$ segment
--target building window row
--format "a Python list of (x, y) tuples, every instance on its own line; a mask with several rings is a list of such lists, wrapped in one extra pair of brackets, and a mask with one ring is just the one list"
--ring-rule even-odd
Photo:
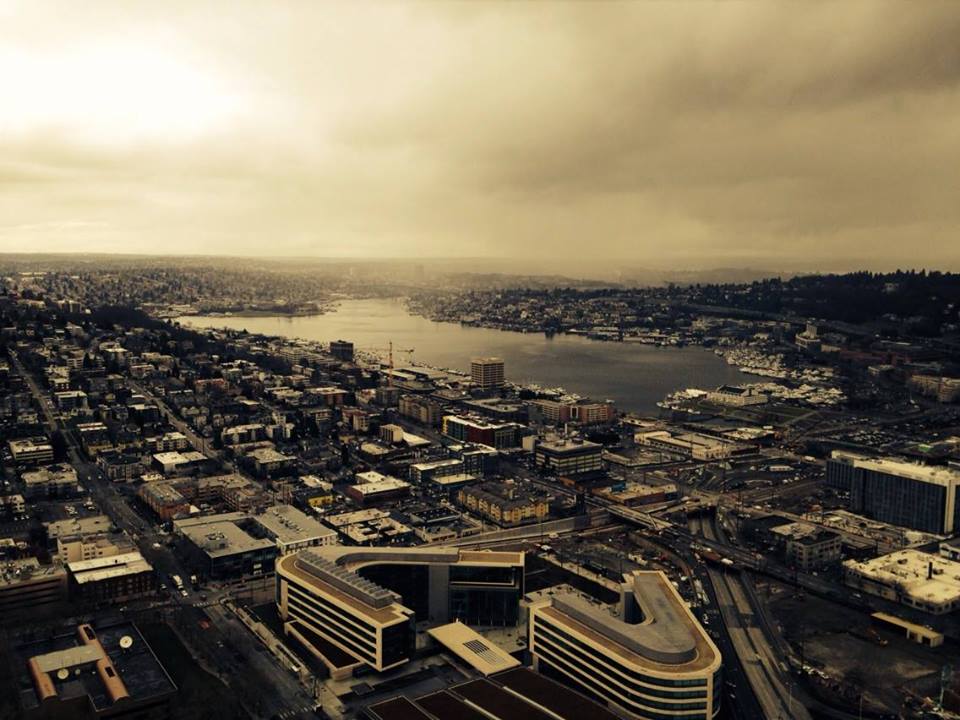
[[(587, 655), (591, 662), (598, 663), (623, 678), (624, 685), (637, 692), (651, 694), (654, 688), (703, 687), (707, 687), (707, 678), (658, 678), (634, 671), (620, 664), (616, 667), (610, 664), (611, 658), (569, 634), (559, 627), (541, 616), (537, 616), (535, 622), (535, 640), (539, 641), (541, 636), (546, 637), (566, 648), (573, 654)], [(679, 694), (684, 691), (668, 691), (671, 695), (658, 695), (662, 697), (706, 697), (706, 690), (688, 691), (693, 694)]]

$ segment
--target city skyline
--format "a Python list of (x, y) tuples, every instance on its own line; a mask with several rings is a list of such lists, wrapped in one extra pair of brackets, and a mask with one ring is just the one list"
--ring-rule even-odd
[(923, 3), (904, 15), (895, 4), (794, 5), (574, 4), (291, 4), (269, 8), (253, 4), (165, 6), (12, 2), (0, 5), (0, 100), (7, 110), (1, 120), (0, 252), (154, 253), (334, 258), (478, 258), (557, 272), (629, 262), (639, 267), (750, 267), (767, 269), (960, 268), (955, 239), (960, 213), (954, 201), (960, 141), (952, 119), (958, 108), (960, 10), (949, 4)]

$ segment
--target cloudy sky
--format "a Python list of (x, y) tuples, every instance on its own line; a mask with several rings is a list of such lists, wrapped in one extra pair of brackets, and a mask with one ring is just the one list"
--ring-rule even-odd
[(908, 264), (960, 268), (960, 3), (457, 2), (410, 4), (395, 2), (58, 2), (0, 0), (0, 251), (164, 252), (302, 256), (465, 256), (580, 259), (612, 258), (651, 266), (843, 262), (865, 266)]

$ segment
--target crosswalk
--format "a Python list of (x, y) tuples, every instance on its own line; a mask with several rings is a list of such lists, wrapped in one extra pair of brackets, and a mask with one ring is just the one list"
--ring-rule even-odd
[(302, 715), (311, 715), (314, 711), (314, 706), (310, 705), (303, 706), (303, 707), (285, 710), (276, 714), (276, 717), (286, 720), (291, 718), (295, 718)]

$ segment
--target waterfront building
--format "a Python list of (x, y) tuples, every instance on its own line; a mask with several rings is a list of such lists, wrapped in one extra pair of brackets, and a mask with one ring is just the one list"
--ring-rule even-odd
[(330, 354), (335, 358), (344, 362), (354, 362), (354, 345), (352, 342), (341, 340), (336, 340), (330, 342)]
[(479, 388), (485, 390), (503, 387), (505, 381), (504, 366), (504, 362), (501, 358), (493, 357), (486, 357), (484, 358), (473, 358), (471, 361), (471, 381)]

